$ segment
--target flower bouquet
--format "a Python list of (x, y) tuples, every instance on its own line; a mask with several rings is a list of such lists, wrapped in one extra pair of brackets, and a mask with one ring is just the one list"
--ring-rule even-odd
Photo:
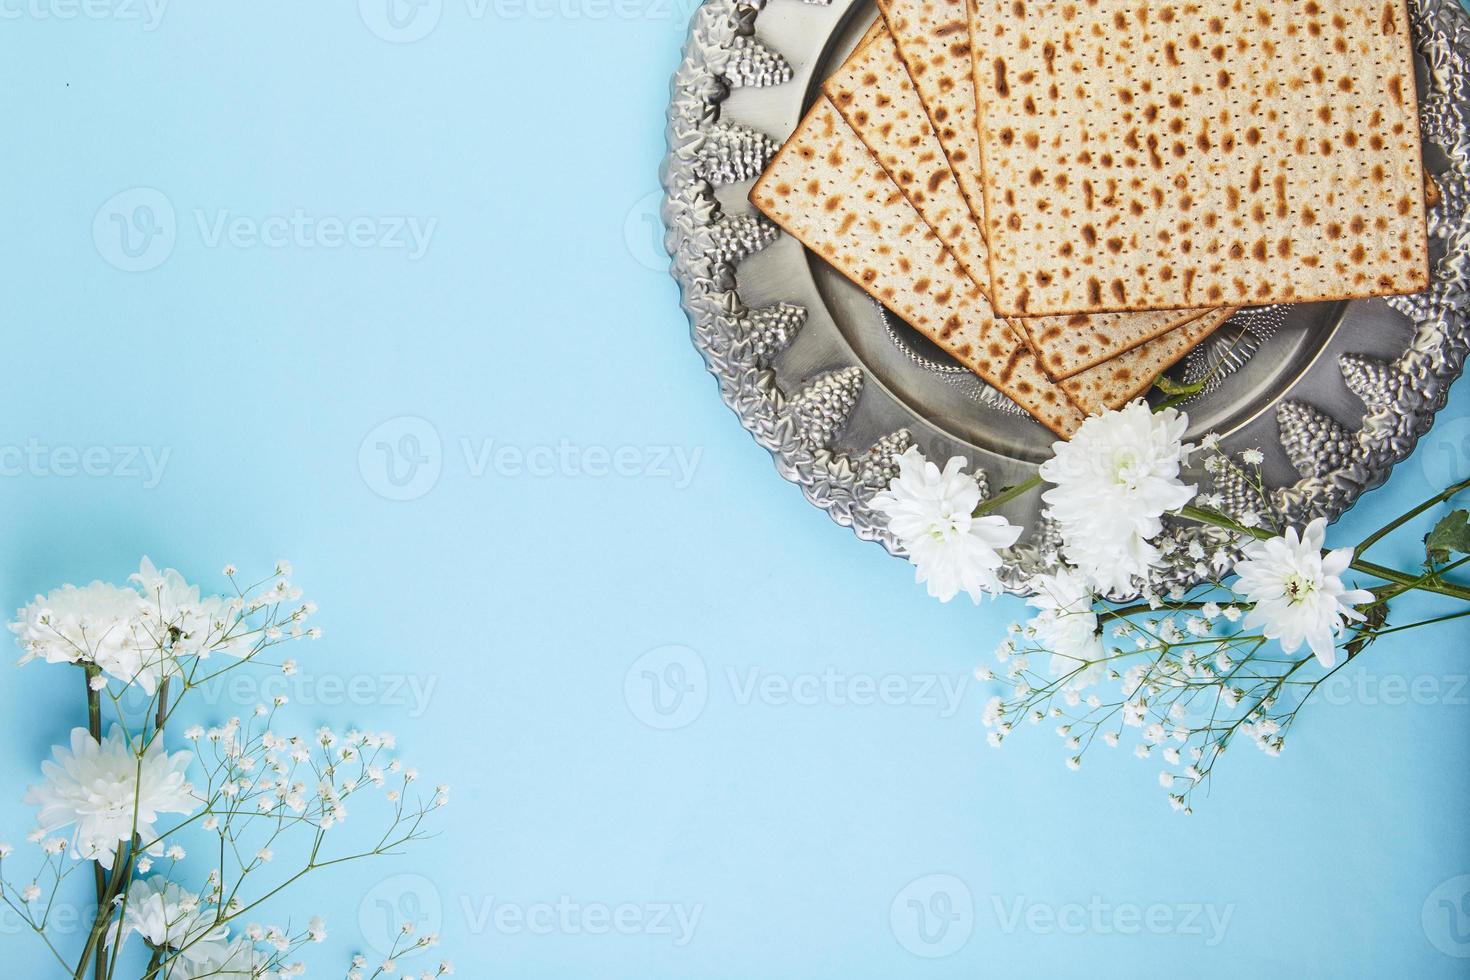
[[(71, 667), (85, 695), (85, 720), (42, 766), (43, 780), (29, 788), (24, 800), (38, 808), (29, 861), (10, 844), (0, 844), (0, 900), (45, 944), (65, 975), (80, 979), (288, 978), (305, 972), (297, 951), (327, 938), (322, 917), (264, 925), (253, 919), (301, 879), (339, 865), (390, 853), (425, 836), (425, 818), (448, 803), (446, 786), (420, 793), (418, 774), (394, 758), (395, 738), (387, 733), (322, 729), (307, 735), (282, 734), (275, 726), (285, 695), (212, 727), (188, 723), (192, 695), (233, 670), (267, 668), (294, 674), (297, 662), (276, 657), (276, 647), (321, 635), (308, 621), (316, 609), (290, 581), (291, 565), (281, 561), (263, 581), (241, 586), (234, 566), (223, 569), (234, 590), (229, 595), (204, 595), (171, 568), (160, 572), (146, 557), (126, 587), (102, 583), (61, 587), (25, 606), (11, 625), (23, 652), (20, 663), (39, 661)], [(438, 939), (406, 928), (374, 972), (359, 954), (346, 971), (350, 980), (398, 973), (397, 956), (433, 947)], [(79, 943), (69, 943), (59, 919), (75, 875), (89, 877), (94, 905), (84, 906)], [(338, 829), (359, 803), (378, 811), (378, 824), (360, 845)], [(416, 975), (433, 978), (453, 972), (447, 961)], [(196, 850), (204, 856), (202, 875), (186, 855)]]
[[(1001, 591), (1002, 551), (1017, 543), (1023, 530), (994, 513), (999, 504), (1042, 486), (1049, 571), (1024, 583), (1033, 619), (1012, 625), (996, 651), (998, 668), (980, 667), (976, 676), (1001, 688), (987, 704), (983, 718), (991, 745), (1001, 746), (1023, 725), (1051, 724), (1065, 745), (1067, 766), (1075, 771), (1096, 741), (1117, 748), (1127, 736), (1137, 757), (1163, 763), (1157, 778), (1174, 809), (1189, 813), (1197, 790), (1208, 785), (1221, 756), (1240, 737), (1278, 756), (1309, 695), (1382, 636), (1470, 617), (1470, 587), (1449, 577), (1470, 559), (1470, 512), (1430, 515), (1470, 484), (1470, 478), (1448, 487), (1353, 545), (1328, 549), (1324, 518), (1300, 527), (1286, 526), (1261, 475), (1262, 453), (1252, 449), (1230, 456), (1213, 435), (1193, 446), (1183, 441), (1189, 418), (1171, 406), (1154, 412), (1140, 401), (1088, 420), (1069, 442), (1058, 442), (1036, 478), (987, 500), (958, 457), (941, 468), (913, 448), (898, 459), (899, 473), (873, 500), (931, 594), (946, 603), (963, 591), (975, 600)], [(1425, 522), (1423, 560), (1413, 569), (1391, 568), (1367, 559), (1369, 550), (1399, 530)], [(1410, 592), (1432, 593), (1454, 604), (1441, 614), (1407, 623), (1389, 623), (1391, 602)], [(1231, 501), (1183, 482), (1186, 463), (1198, 455), (1217, 484), (1238, 488)], [(1160, 588), (1160, 566), (1192, 561), (1198, 586)], [(1185, 539), (1169, 532), (1179, 521), (1208, 525), (1214, 533)]]

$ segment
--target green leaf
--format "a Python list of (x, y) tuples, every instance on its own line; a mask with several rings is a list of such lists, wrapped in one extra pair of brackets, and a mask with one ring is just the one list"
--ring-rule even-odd
[(1426, 549), (1431, 561), (1442, 563), (1448, 560), (1451, 553), (1470, 554), (1470, 511), (1459, 509), (1447, 515), (1426, 538)]

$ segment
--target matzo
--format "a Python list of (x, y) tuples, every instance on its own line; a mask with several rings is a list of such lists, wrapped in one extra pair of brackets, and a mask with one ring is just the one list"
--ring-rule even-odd
[[(988, 293), (989, 269), (981, 225), (974, 217), (890, 34), (885, 33), (859, 49), (824, 85), (824, 91), (895, 182), (972, 278)], [(1066, 379), (1204, 315), (1204, 309), (1035, 319), (1019, 323), (1048, 374), (1055, 379)]]
[(1083, 415), (1043, 373), (1034, 355), (991, 310), (987, 301), (826, 98), (817, 101), (750, 192), (755, 206), (847, 277), (1009, 397), (1058, 435), (1070, 436), (1083, 421)]
[(1418, 292), (1428, 286), (1424, 185), (1408, 24), (1402, 0), (1238, 0), (1232, 3), (1140, 3), (1135, 0), (984, 0), (974, 42), (975, 82), (984, 109), (980, 132), (993, 301), (1006, 314), (1048, 314), (1244, 303), (1282, 303)]
[(978, 179), (979, 150), (974, 95), (967, 0), (878, 0), (878, 6), (933, 128), (973, 215), (983, 220), (983, 189)]
[(1225, 323), (1236, 310), (1225, 308), (1213, 311), (1144, 345), (1071, 377), (1062, 383), (1070, 400), (1088, 414), (1101, 414), (1104, 410), (1120, 408), (1148, 391), (1157, 377), (1184, 357), (1194, 347)]

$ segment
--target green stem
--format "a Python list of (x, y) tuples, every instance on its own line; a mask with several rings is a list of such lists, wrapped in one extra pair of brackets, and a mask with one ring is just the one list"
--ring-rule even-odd
[(1369, 535), (1355, 550), (1355, 557), (1360, 557), (1373, 545), (1405, 524), (1442, 502), (1449, 499), (1462, 491), (1470, 488), (1470, 478), (1450, 487)]
[(1381, 630), (1374, 633), (1374, 639), (1401, 631), (1434, 625), (1470, 616), (1470, 610), (1465, 610), (1460, 612), (1449, 614), (1418, 622)]
[(1200, 610), (1203, 606), (1204, 602), (1175, 602), (1171, 601), (1164, 607), (1157, 609), (1147, 603), (1139, 603), (1121, 608), (1104, 610), (1101, 614), (1105, 620), (1118, 619), (1124, 619), (1132, 615), (1156, 612), (1164, 615), (1183, 610)]
[(100, 693), (92, 688), (92, 679), (101, 675), (100, 668), (93, 664), (84, 664), (84, 678), (86, 686), (86, 699), (88, 710), (88, 719), (89, 731), (94, 739), (100, 743), (102, 736)]
[(1356, 570), (1405, 587), (1405, 591), (1416, 589), (1443, 595), (1470, 602), (1470, 587), (1444, 582), (1429, 580), (1424, 576), (1415, 576), (1366, 561), (1355, 561), (1349, 566)]
[(1376, 600), (1367, 607), (1362, 607), (1360, 611), (1382, 604), (1414, 588), (1418, 588), (1423, 583), (1454, 570), (1470, 561), (1470, 556), (1466, 556), (1442, 568), (1428, 570), (1417, 578), (1414, 585), (1397, 584), (1382, 586), (1373, 590), (1378, 596)]
[[(92, 687), (93, 679), (101, 675), (100, 668), (93, 664), (84, 664), (89, 734), (100, 744), (102, 737), (102, 727), (100, 693)], [(94, 890), (98, 906), (98, 919), (102, 918), (107, 898), (108, 885), (107, 876), (100, 862), (93, 861)], [(99, 944), (96, 949), (96, 957), (94, 965), (94, 977), (99, 980), (104, 976), (106, 961), (104, 947)]]
[(159, 683), (158, 694), (158, 703), (155, 721), (155, 736), (163, 731), (168, 717), (169, 694), (170, 678), (166, 677)]
[(1187, 505), (1179, 512), (1181, 516), (1203, 523), (1256, 538), (1258, 540), (1264, 540), (1277, 536), (1270, 531), (1262, 528), (1247, 528), (1221, 514), (1191, 505)]
[(979, 517), (992, 512), (1008, 502), (1029, 492), (1042, 484), (1041, 476), (1036, 476), (1004, 491), (998, 495), (983, 502), (977, 507), (972, 516)]
[(95, 958), (95, 977), (100, 980), (106, 976), (107, 967), (106, 954), (106, 944), (103, 940), (107, 925), (111, 918), (110, 911), (119, 885), (126, 876), (122, 874), (119, 862), (124, 860), (125, 842), (119, 842), (114, 857), (114, 871), (101, 899), (83, 954), (73, 974), (74, 980), (84, 980), (89, 962)]
[[(135, 789), (133, 799), (132, 828), (127, 842), (119, 842), (114, 856), (114, 870), (109, 888), (112, 898), (109, 903), (109, 914), (112, 906), (120, 896), (118, 916), (119, 924), (126, 918), (135, 859), (137, 855), (140, 837), (138, 833), (141, 793)], [(115, 975), (122, 942), (118, 940), (113, 946), (110, 963), (102, 980), (111, 980)], [(142, 785), (142, 757), (134, 757), (134, 787)], [(118, 863), (123, 861), (125, 844), (128, 852), (125, 863)]]

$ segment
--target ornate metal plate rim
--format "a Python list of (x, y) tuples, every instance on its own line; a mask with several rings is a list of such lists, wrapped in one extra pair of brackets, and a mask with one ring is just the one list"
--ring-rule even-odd
[[(694, 340), (727, 403), (758, 443), (770, 451), (779, 473), (840, 525), (900, 556), (902, 551), (868, 503), (892, 473), (892, 456), (916, 441), (910, 427), (899, 427), (859, 453), (834, 448), (864, 389), (864, 368), (853, 363), (822, 371), (797, 390), (783, 391), (772, 365), (804, 325), (807, 310), (787, 301), (752, 308), (738, 295), (737, 272), (741, 262), (780, 238), (777, 227), (750, 209), (725, 213), (716, 189), (755, 177), (779, 144), (764, 133), (721, 120), (721, 107), (733, 89), (785, 84), (794, 77), (790, 63), (755, 33), (767, 0), (707, 0), (693, 15), (680, 66), (673, 79), (667, 118), (668, 153), (661, 169), (665, 241)], [(1425, 141), (1442, 153), (1448, 168), (1438, 176), (1443, 202), (1430, 216), (1431, 233), (1444, 247), (1429, 292), (1389, 301), (1414, 324), (1412, 340), (1391, 362), (1346, 352), (1338, 358), (1343, 380), (1364, 408), (1360, 419), (1341, 421), (1323, 408), (1288, 396), (1276, 410), (1281, 443), (1302, 478), (1273, 492), (1273, 504), (1294, 524), (1322, 515), (1335, 521), (1364, 493), (1382, 484), (1431, 426), (1464, 364), (1470, 335), (1470, 125), (1470, 17), (1456, 0), (1409, 0), (1418, 51), (1429, 70), (1421, 114)], [(1190, 585), (1228, 559), (1218, 532), (1193, 526), (1174, 527), (1169, 560), (1151, 585), (1160, 589)], [(1004, 577), (1008, 588), (1019, 593), (1026, 579), (1055, 563), (1055, 536), (1047, 528), (1011, 551)], [(1216, 485), (1232, 507), (1249, 506), (1246, 488)], [(1191, 540), (1207, 545), (1204, 562), (1188, 557)], [(795, 0), (772, 0), (776, 4), (800, 9)]]

